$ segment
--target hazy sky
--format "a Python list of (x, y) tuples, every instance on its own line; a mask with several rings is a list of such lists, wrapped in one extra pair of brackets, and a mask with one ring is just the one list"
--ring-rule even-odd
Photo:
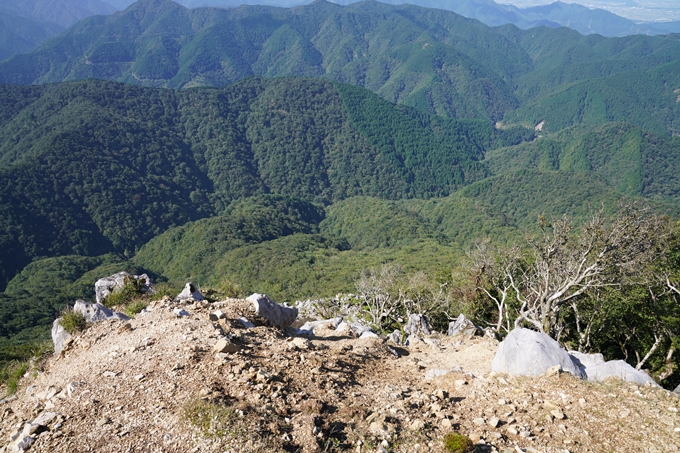
[[(599, 8), (608, 10), (620, 16), (635, 20), (654, 22), (655, 21), (671, 21), (680, 20), (680, 0), (560, 0), (565, 3), (577, 3), (592, 8)], [(494, 0), (498, 3), (511, 4), (521, 7), (526, 7), (544, 5), (552, 3), (557, 0)]]

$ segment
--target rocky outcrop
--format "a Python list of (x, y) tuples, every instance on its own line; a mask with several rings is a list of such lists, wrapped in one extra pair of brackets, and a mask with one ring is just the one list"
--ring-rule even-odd
[(175, 302), (184, 301), (188, 300), (201, 301), (205, 300), (204, 296), (200, 292), (196, 286), (192, 282), (188, 282), (181, 293), (177, 295), (174, 299)]
[(58, 318), (53, 322), (53, 326), (51, 332), (51, 336), (53, 341), (55, 354), (59, 354), (65, 349), (68, 344), (72, 339), (72, 335), (64, 329), (60, 322), (62, 318)]
[[(74, 303), (73, 311), (80, 313), (84, 316), (86, 323), (93, 323), (105, 320), (114, 320), (125, 321), (131, 319), (127, 315), (111, 310), (99, 303), (91, 304), (79, 299)], [(72, 335), (64, 329), (61, 323), (62, 317), (55, 319), (51, 332), (51, 336), (53, 341), (55, 354), (60, 354), (63, 350), (67, 348), (72, 339)]]
[(101, 304), (106, 297), (117, 289), (123, 287), (127, 282), (132, 280), (136, 281), (141, 292), (147, 293), (149, 292), (153, 292), (153, 286), (150, 279), (147, 274), (138, 275), (131, 275), (124, 271), (99, 279), (95, 284), (95, 288), (96, 302)]
[(125, 321), (131, 318), (120, 312), (113, 311), (99, 303), (90, 304), (82, 300), (77, 300), (72, 311), (82, 313), (86, 322), (91, 323), (112, 319), (116, 320)]
[(292, 324), (296, 320), (298, 313), (297, 307), (289, 307), (275, 303), (268, 295), (255, 293), (248, 297), (246, 300), (252, 303), (257, 316), (266, 320), (271, 325), (284, 330)]
[(569, 351), (570, 355), (576, 359), (580, 363), (588, 381), (603, 381), (610, 378), (616, 378), (641, 385), (650, 385), (659, 387), (652, 377), (645, 372), (634, 368), (623, 360), (619, 360), (605, 361), (602, 354), (587, 354), (574, 351)]
[(514, 375), (537, 376), (544, 374), (552, 367), (559, 366), (561, 371), (568, 372), (579, 378), (585, 378), (585, 374), (579, 364), (560, 346), (558, 342), (546, 335), (532, 330), (522, 328), (515, 329), (509, 333), (505, 340), (500, 343), (498, 349), (491, 366), (492, 371), (506, 373)]
[(404, 326), (404, 330), (407, 334), (422, 337), (427, 336), (432, 334), (431, 328), (429, 324), (428, 320), (426, 316), (422, 314), (411, 314), (408, 319), (408, 323)]
[(478, 335), (483, 335), (484, 331), (473, 323), (468, 319), (461, 313), (458, 318), (450, 323), (447, 332), (448, 336), (465, 335), (469, 336)]

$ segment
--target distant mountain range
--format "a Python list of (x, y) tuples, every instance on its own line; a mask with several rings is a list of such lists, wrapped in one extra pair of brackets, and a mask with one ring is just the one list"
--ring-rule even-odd
[(574, 125), (626, 121), (659, 134), (679, 133), (680, 104), (676, 102), (680, 85), (680, 41), (673, 35), (658, 37), (639, 35), (620, 38), (581, 35), (572, 30), (542, 27), (524, 31), (510, 25), (493, 28), (451, 12), (406, 5), (395, 6), (370, 1), (343, 6), (323, 1), (289, 9), (261, 6), (245, 6), (233, 9), (204, 8), (189, 10), (169, 0), (142, 0), (122, 12), (85, 19), (29, 54), (17, 55), (0, 64), (0, 84), (38, 84), (92, 78), (106, 79), (146, 86), (177, 88), (225, 85), (247, 77), (309, 76), (326, 78), (367, 88), (391, 102), (412, 106), (429, 113), (456, 118), (482, 118), (533, 127), (544, 120), (544, 131), (554, 132)]
[[(383, 0), (388, 4), (409, 4), (452, 11), (469, 18), (473, 18), (491, 26), (513, 24), (522, 29), (527, 29), (543, 26), (552, 28), (563, 27), (571, 28), (583, 34), (598, 34), (609, 37), (636, 34), (656, 35), (680, 32), (680, 22), (644, 23), (629, 20), (602, 9), (590, 9), (577, 4), (557, 2), (548, 5), (520, 8), (511, 5), (499, 4), (490, 0)], [(123, 10), (135, 2), (128, 0), (78, 0), (74, 1), (58, 0), (28, 0), (20, 2), (0, 0), (0, 61), (14, 55), (31, 51), (46, 39), (56, 35), (80, 20), (93, 15), (108, 15), (117, 10)], [(234, 8), (244, 4), (289, 7), (308, 4), (308, 0), (179, 0), (180, 4), (190, 9), (204, 7)], [(335, 3), (346, 5), (355, 2), (352, 0), (334, 0)]]
[(68, 27), (87, 17), (100, 14), (105, 15), (113, 13), (116, 9), (111, 5), (100, 0), (0, 0), (0, 61), (16, 54), (25, 53), (32, 50), (48, 38), (57, 35)]

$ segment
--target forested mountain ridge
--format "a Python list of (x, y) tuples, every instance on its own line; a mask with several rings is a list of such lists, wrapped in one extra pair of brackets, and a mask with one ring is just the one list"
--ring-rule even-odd
[(530, 69), (530, 61), (519, 47), (480, 23), (448, 12), (405, 6), (395, 7), (374, 2), (364, 2), (344, 7), (320, 0), (310, 5), (288, 9), (268, 7), (242, 7), (229, 10), (202, 8), (191, 11), (168, 0), (143, 0), (112, 16), (88, 18), (30, 54), (16, 56), (0, 65), (0, 82), (5, 83), (43, 83), (95, 77), (143, 85), (177, 88), (201, 85), (221, 86), (248, 76), (326, 76), (338, 81), (365, 86), (390, 101), (420, 106), (431, 112), (454, 117), (489, 117), (500, 120), (504, 111), (518, 106), (508, 82), (515, 76)]
[(130, 253), (167, 228), (221, 212), (235, 199), (267, 193), (300, 197), (326, 204), (358, 194), (390, 198), (444, 196), (465, 185), (490, 175), (482, 161), (485, 150), (530, 139), (534, 132), (522, 129), (495, 130), (487, 120), (460, 121), (431, 117), (414, 109), (393, 106), (365, 89), (320, 80), (304, 79), (249, 79), (225, 88), (177, 91), (137, 87), (112, 82), (92, 81), (30, 87), (0, 86), (0, 189), (0, 263), (5, 283), (35, 257), (71, 254), (96, 255), (113, 251)]
[(232, 9), (200, 8), (191, 11), (169, 0), (142, 0), (113, 15), (88, 18), (31, 53), (15, 56), (0, 64), (0, 79), (3, 83), (34, 84), (91, 78), (115, 80), (137, 85), (182, 88), (197, 86), (222, 86), (249, 76), (305, 76), (322, 77), (367, 88), (391, 102), (412, 106), (429, 113), (458, 118), (484, 118), (532, 127), (543, 121), (545, 131), (557, 131), (576, 124), (592, 125), (612, 121), (628, 122), (659, 134), (672, 134), (678, 121), (677, 90), (680, 86), (677, 68), (680, 45), (676, 35), (607, 38), (597, 35), (584, 36), (568, 28), (521, 30), (509, 24), (494, 29), (451, 12), (410, 6), (393, 6), (371, 1), (342, 6), (320, 0), (311, 4), (287, 9), (262, 6), (244, 6)]

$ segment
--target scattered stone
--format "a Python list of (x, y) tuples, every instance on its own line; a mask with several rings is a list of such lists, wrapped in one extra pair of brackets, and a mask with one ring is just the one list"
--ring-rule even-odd
[(220, 310), (217, 310), (209, 315), (209, 317), (210, 321), (214, 321), (215, 322), (221, 319), (227, 318), (226, 317), (225, 313)]
[(311, 348), (311, 343), (308, 339), (300, 337), (297, 337), (292, 340), (292, 344), (298, 349), (303, 350), (307, 350)]
[(539, 376), (555, 365), (559, 365), (563, 371), (568, 372), (579, 378), (586, 377), (580, 367), (565, 350), (560, 347), (559, 343), (545, 334), (522, 328), (518, 328), (511, 331), (504, 341), (500, 343), (491, 367), (492, 371), (518, 375)]
[(96, 425), (99, 427), (101, 427), (110, 423), (111, 423), (111, 420), (107, 417), (103, 417), (98, 420), (97, 419)]
[(456, 321), (451, 322), (447, 332), (448, 336), (464, 335), (469, 336), (479, 335), (483, 335), (484, 333), (482, 329), (473, 323), (462, 314), (460, 314)]
[(359, 337), (360, 339), (373, 338), (379, 338), (379, 336), (375, 333), (371, 331), (364, 331)]
[(191, 300), (196, 301), (204, 301), (205, 299), (204, 297), (197, 288), (192, 282), (187, 282), (183, 290), (173, 299), (176, 302)]
[(112, 378), (117, 376), (117, 373), (110, 371), (104, 371), (102, 374), (103, 376), (108, 378)]
[(244, 327), (248, 329), (253, 328), (256, 326), (246, 318), (245, 317), (241, 317), (236, 320), (241, 323)]
[(446, 430), (450, 430), (452, 427), (451, 419), (450, 421), (448, 418), (444, 418), (441, 422), (441, 427)]
[(222, 339), (217, 342), (213, 348), (213, 352), (218, 353), (232, 353), (236, 352), (240, 350), (240, 346), (226, 339)]
[(132, 326), (130, 322), (126, 322), (119, 327), (117, 333), (119, 334), (127, 332), (132, 331)]
[(493, 417), (489, 420), (488, 425), (493, 428), (497, 428), (499, 426), (500, 422), (500, 421), (497, 417)]
[(388, 335), (387, 339), (392, 341), (393, 343), (400, 346), (403, 338), (402, 334), (399, 330), (395, 330), (389, 335)]
[(560, 409), (553, 409), (555, 410), (551, 410), (550, 413), (555, 419), (560, 420), (564, 419), (565, 417), (563, 413)]
[(190, 316), (190, 313), (187, 311), (183, 309), (179, 308), (174, 308), (173, 311), (177, 316), (178, 318), (181, 317), (186, 317)]
[(295, 307), (289, 307), (275, 303), (268, 295), (255, 293), (248, 297), (246, 300), (252, 303), (254, 307), (256, 315), (263, 318), (268, 321), (270, 325), (277, 327), (284, 330), (294, 322), (298, 314), (298, 309)]

